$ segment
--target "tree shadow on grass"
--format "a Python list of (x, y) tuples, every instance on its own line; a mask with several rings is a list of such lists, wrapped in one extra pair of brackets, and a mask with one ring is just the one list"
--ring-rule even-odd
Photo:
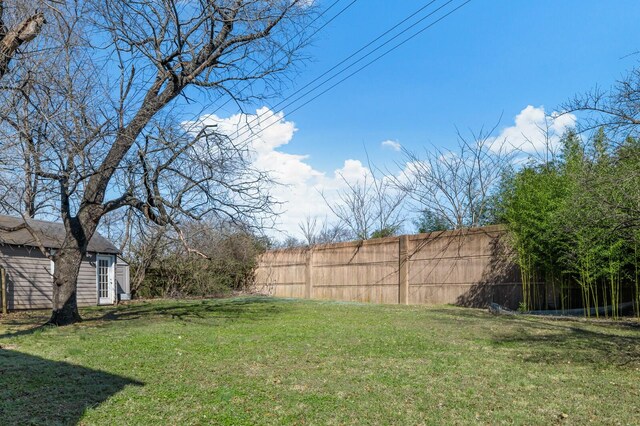
[(246, 297), (234, 299), (219, 299), (160, 301), (143, 301), (119, 306), (108, 310), (102, 314), (95, 316), (91, 314), (85, 317), (85, 322), (118, 321), (125, 321), (138, 319), (146, 317), (156, 317), (169, 318), (187, 322), (195, 320), (219, 319), (228, 320), (244, 320), (255, 321), (262, 320), (284, 311), (285, 307), (281, 301), (265, 297)]
[(39, 310), (19, 311), (11, 311), (6, 315), (0, 314), (0, 326), (9, 329), (19, 329), (32, 328), (35, 326), (40, 326), (45, 323), (50, 318), (51, 310), (37, 309)]
[[(598, 331), (588, 326), (590, 324), (578, 321), (562, 320), (550, 322), (525, 317), (510, 320), (516, 321), (517, 329), (501, 333), (493, 337), (493, 343), (498, 347), (510, 347), (522, 350), (522, 357), (526, 362), (552, 364), (573, 363), (606, 366), (640, 366), (640, 333), (625, 325), (600, 325)], [(633, 332), (621, 334), (620, 330), (625, 330)]]
[(53, 361), (12, 350), (0, 349), (0, 424), (49, 424), (70, 425), (77, 424), (86, 410), (99, 405), (128, 386), (143, 386), (141, 382), (128, 378), (63, 362)]
[(511, 350), (517, 359), (532, 363), (551, 364), (565, 364), (570, 363), (586, 365), (615, 366), (640, 366), (640, 325), (635, 321), (618, 321), (586, 320), (582, 318), (559, 317), (549, 318), (526, 315), (502, 316), (494, 316), (485, 311), (470, 309), (432, 309), (437, 314), (433, 321), (451, 325), (453, 321), (460, 327), (479, 328), (478, 334), (480, 338), (487, 337), (497, 350), (503, 348)]
[[(83, 325), (103, 326), (113, 322), (140, 320), (151, 320), (170, 319), (187, 323), (194, 322), (215, 324), (221, 321), (260, 321), (286, 311), (288, 300), (265, 297), (244, 297), (232, 299), (172, 300), (160, 300), (138, 301), (111, 307), (94, 307), (86, 309), (81, 312)], [(43, 326), (41, 322), (33, 321), (30, 325), (23, 319), (18, 322), (7, 321), (3, 324), (18, 329), (0, 335), (0, 340), (36, 333), (45, 330), (50, 326)]]
[(496, 318), (485, 309), (471, 308), (465, 308), (454, 305), (446, 305), (446, 307), (437, 307), (429, 308), (428, 313), (433, 315), (433, 320), (446, 323), (450, 323), (452, 319), (459, 321), (468, 321), (475, 322), (487, 319)]

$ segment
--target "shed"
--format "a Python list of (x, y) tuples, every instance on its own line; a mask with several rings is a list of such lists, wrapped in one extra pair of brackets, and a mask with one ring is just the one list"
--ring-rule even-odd
[[(7, 289), (6, 295), (8, 308), (12, 310), (51, 308), (53, 289), (53, 263), (40, 250), (40, 242), (50, 253), (60, 248), (65, 234), (64, 224), (32, 219), (26, 219), (30, 230), (24, 229), (9, 232), (0, 229), (0, 267), (5, 270)], [(81, 264), (77, 286), (77, 301), (79, 306), (106, 305), (114, 304), (120, 298), (128, 298), (129, 288), (129, 265), (118, 256), (119, 251), (111, 241), (96, 232), (89, 243), (87, 253)], [(7, 229), (15, 228), (24, 223), (22, 218), (0, 215), (0, 227)]]

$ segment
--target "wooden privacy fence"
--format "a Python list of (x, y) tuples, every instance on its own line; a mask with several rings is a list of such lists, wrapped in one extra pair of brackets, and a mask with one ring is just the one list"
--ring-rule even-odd
[(505, 242), (506, 236), (504, 229), (498, 225), (489, 227), (431, 233), (316, 246), (307, 248), (268, 251), (259, 258), (255, 279), (257, 287), (275, 296), (283, 297), (338, 300), (394, 304), (456, 304), (464, 306), (482, 307), (494, 302), (516, 309), (522, 297), (521, 281), (511, 251)]

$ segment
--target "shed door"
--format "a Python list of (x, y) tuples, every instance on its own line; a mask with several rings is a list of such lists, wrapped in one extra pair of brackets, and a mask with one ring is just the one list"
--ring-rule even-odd
[(115, 290), (114, 257), (106, 255), (97, 255), (96, 268), (97, 280), (98, 304), (111, 304), (115, 303)]

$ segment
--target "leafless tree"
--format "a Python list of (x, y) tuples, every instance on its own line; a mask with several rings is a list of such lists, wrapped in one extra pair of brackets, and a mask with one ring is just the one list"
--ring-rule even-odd
[[(637, 168), (640, 163), (640, 82), (640, 67), (636, 65), (611, 87), (606, 90), (598, 87), (588, 92), (575, 96), (564, 104), (563, 108), (567, 113), (579, 113), (580, 121), (577, 130), (583, 133), (597, 129), (594, 139), (604, 138), (609, 141), (607, 148), (615, 159), (617, 171), (602, 174), (585, 186), (591, 196), (597, 200), (597, 205), (605, 206), (600, 213), (599, 220), (607, 219), (624, 229), (634, 230), (640, 228), (640, 173)], [(626, 232), (628, 238), (638, 238), (638, 233)]]
[(305, 217), (305, 220), (299, 223), (298, 226), (300, 230), (307, 245), (311, 246), (317, 244), (317, 235), (322, 225), (319, 221), (317, 216), (313, 217), (309, 215)]
[(0, 0), (0, 79), (8, 72), (10, 63), (20, 48), (37, 37), (46, 21), (43, 12), (36, 12), (37, 5), (35, 1), (25, 2), (7, 2)]
[(273, 242), (273, 248), (278, 249), (288, 249), (305, 247), (306, 243), (302, 240), (288, 234), (283, 240)]
[[(516, 156), (523, 154), (526, 159), (541, 164), (551, 164), (557, 159), (561, 152), (562, 148), (560, 141), (562, 136), (554, 131), (553, 124), (554, 120), (559, 116), (553, 116), (545, 115), (543, 122), (535, 125), (538, 131), (537, 138), (529, 135), (522, 135), (526, 142), (521, 146), (514, 146)], [(503, 141), (505, 145), (510, 146), (509, 141)]]
[(34, 157), (29, 168), (37, 177), (55, 185), (57, 198), (54, 214), (59, 215), (66, 229), (66, 236), (60, 249), (51, 257), (55, 263), (51, 324), (64, 325), (80, 320), (76, 298), (76, 285), (79, 268), (89, 242), (105, 215), (122, 208), (135, 209), (149, 221), (161, 226), (171, 226), (179, 235), (181, 221), (199, 219), (211, 214), (237, 219), (257, 216), (269, 208), (269, 197), (260, 189), (265, 175), (250, 169), (245, 146), (236, 144), (210, 124), (187, 120), (179, 107), (199, 95), (213, 102), (230, 95), (238, 104), (274, 93), (284, 73), (295, 60), (305, 38), (306, 25), (314, 7), (309, 2), (300, 0), (271, 0), (267, 1), (233, 0), (183, 2), (176, 0), (73, 0), (64, 3), (48, 17), (42, 34), (48, 43), (41, 56), (35, 55), (12, 80), (14, 88), (27, 83), (35, 86), (28, 102), (33, 111), (28, 116), (31, 130), (43, 121), (48, 124), (41, 149), (30, 152)]
[[(134, 238), (131, 267), (132, 271), (132, 292), (147, 296), (205, 296), (225, 293), (229, 291), (250, 289), (253, 283), (254, 269), (257, 264), (257, 257), (265, 248), (264, 241), (252, 234), (249, 230), (232, 223), (214, 220), (184, 222), (178, 233), (175, 229), (155, 227), (142, 238)], [(145, 228), (150, 228), (149, 223), (139, 222)], [(189, 249), (185, 249), (185, 240)]]
[(415, 209), (420, 212), (428, 212), (445, 221), (450, 229), (457, 229), (482, 225), (486, 223), (491, 211), (491, 204), (501, 178), (511, 165), (514, 152), (508, 144), (491, 136), (493, 130), (489, 132), (482, 131), (468, 139), (458, 132), (459, 142), (457, 149), (445, 149), (434, 147), (425, 151), (423, 156), (404, 149), (404, 170), (394, 181), (397, 187), (404, 192), (412, 199)]
[(339, 242), (349, 240), (351, 236), (349, 232), (338, 223), (334, 224), (329, 223), (327, 216), (323, 220), (317, 216), (311, 216), (309, 215), (298, 225), (307, 246), (311, 246), (319, 244), (326, 244)]
[[(45, 120), (33, 120), (34, 113), (33, 102), (38, 102), (32, 83), (33, 77), (24, 80), (19, 90), (14, 90), (4, 94), (4, 101), (0, 108), (0, 116), (2, 120), (0, 127), (0, 140), (2, 140), (2, 151), (0, 155), (0, 210), (9, 214), (23, 214), (31, 219), (41, 212), (48, 212), (52, 211), (57, 200), (55, 193), (57, 188), (52, 181), (44, 178), (36, 173), (38, 162), (42, 160), (46, 150), (50, 145), (47, 141), (47, 137), (51, 135), (49, 128), (50, 123)], [(40, 111), (48, 109), (46, 105), (39, 104)]]
[(354, 182), (350, 181), (341, 175), (341, 179), (346, 188), (338, 191), (338, 200), (334, 202), (325, 193), (321, 194), (330, 209), (339, 220), (341, 226), (349, 231), (355, 238), (364, 240), (374, 237), (392, 236), (399, 231), (404, 220), (403, 203), (406, 197), (406, 192), (398, 190), (389, 177), (380, 174), (368, 160), (369, 172)]
[[(27, 171), (31, 168), (31, 158), (27, 155), (28, 151), (36, 150), (37, 146), (28, 146), (33, 143), (33, 138), (25, 138), (25, 133), (17, 132), (17, 138), (23, 138), (24, 148), (18, 143), (11, 146), (3, 145), (3, 154), (0, 158), (0, 180), (4, 181), (0, 188), (0, 200), (4, 200), (6, 205), (19, 206), (24, 202), (24, 210), (27, 217), (32, 217), (40, 206), (36, 205), (34, 193), (40, 192), (39, 181), (32, 173)], [(0, 0), (0, 79), (8, 72), (10, 63), (14, 58), (26, 45), (37, 37), (46, 21), (43, 13), (37, 11), (38, 6), (46, 6), (45, 3), (19, 1), (7, 2)], [(20, 156), (24, 161), (23, 173), (18, 176), (12, 176), (12, 180), (7, 180), (7, 169), (3, 160), (7, 155)], [(2, 107), (5, 112), (15, 108), (16, 116), (25, 110), (18, 111), (19, 106), (11, 102), (6, 102)], [(8, 125), (15, 126), (19, 124), (12, 120), (7, 120)], [(3, 91), (13, 93), (11, 87), (3, 87)], [(29, 89), (23, 86), (19, 92), (25, 92)], [(21, 185), (14, 186), (16, 179)], [(18, 213), (22, 210), (17, 208)]]
[(635, 67), (609, 89), (604, 89), (597, 87), (590, 91), (575, 96), (561, 106), (566, 113), (582, 113), (578, 130), (582, 132), (594, 130), (603, 125), (612, 136), (622, 136), (618, 139), (622, 140), (629, 135), (637, 137), (640, 126), (640, 67)]
[(317, 244), (328, 244), (348, 241), (353, 239), (352, 234), (339, 223), (335, 223), (331, 224), (327, 223), (327, 225), (322, 227), (319, 232), (316, 238)]
[(168, 238), (171, 228), (167, 226), (159, 226), (147, 220), (138, 210), (128, 209), (113, 212), (105, 216), (100, 228), (111, 241), (118, 242), (121, 255), (130, 266), (130, 287), (131, 295), (135, 296), (144, 285), (148, 272), (154, 263), (164, 258), (169, 251), (177, 245), (175, 238)]

